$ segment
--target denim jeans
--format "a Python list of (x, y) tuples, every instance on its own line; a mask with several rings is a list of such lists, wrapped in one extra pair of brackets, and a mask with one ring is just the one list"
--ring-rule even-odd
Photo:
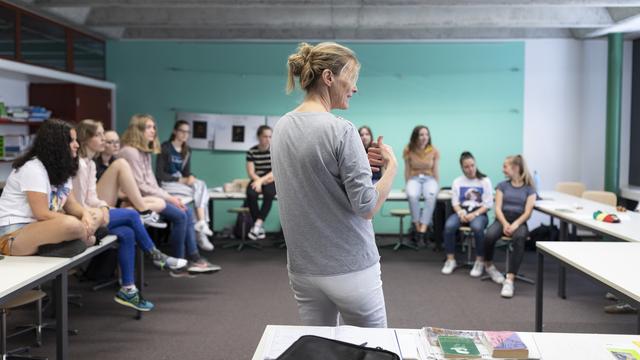
[[(484, 231), (488, 223), (488, 218), (486, 214), (483, 214), (473, 219), (470, 223), (464, 225), (467, 225), (471, 228), (474, 235), (476, 256), (484, 256), (484, 241), (485, 235)], [(445, 224), (444, 237), (444, 246), (446, 254), (455, 254), (455, 244), (456, 234), (461, 225), (460, 219), (457, 214), (450, 215)]]
[(298, 305), (299, 314), (304, 325), (311, 326), (336, 326), (338, 322), (338, 316), (341, 316), (345, 324), (362, 327), (376, 327), (383, 328), (387, 326), (386, 310), (382, 286), (380, 263), (376, 264), (366, 269), (351, 273), (333, 276), (308, 276), (296, 274), (289, 272), (290, 285)]
[[(510, 253), (509, 262), (509, 268), (504, 271), (507, 273), (518, 274), (519, 268), (522, 262), (524, 255), (525, 242), (528, 236), (528, 228), (526, 222), (518, 227), (511, 237), (512, 247), (513, 251)], [(494, 247), (497, 240), (503, 236), (503, 225), (497, 220), (486, 230), (485, 241), (485, 261), (492, 261), (495, 249)]]
[(165, 209), (160, 213), (171, 225), (171, 230), (170, 234), (173, 253), (172, 256), (178, 258), (185, 258), (185, 250), (187, 255), (191, 257), (199, 257), (199, 254), (195, 238), (195, 231), (193, 225), (193, 212), (189, 206), (185, 212), (171, 203), (167, 203)]
[[(435, 178), (431, 176), (419, 175), (410, 178), (407, 182), (406, 187), (406, 191), (411, 211), (412, 221), (427, 225), (431, 223), (436, 204), (437, 196), (439, 190), (439, 186)], [(423, 209), (420, 208), (420, 199), (422, 195), (425, 205)]]
[(114, 208), (109, 210), (109, 214), (110, 220), (107, 226), (110, 233), (117, 236), (119, 241), (118, 256), (123, 286), (134, 284), (135, 259), (136, 251), (136, 243), (145, 252), (151, 251), (155, 246), (152, 240), (149, 236), (141, 221), (140, 216), (137, 211), (131, 209), (119, 208)]

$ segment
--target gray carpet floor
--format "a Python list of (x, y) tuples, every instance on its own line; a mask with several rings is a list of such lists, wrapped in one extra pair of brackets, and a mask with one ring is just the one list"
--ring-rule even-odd
[[(93, 293), (86, 282), (70, 281), (71, 291), (83, 294), (83, 307), (70, 306), (70, 327), (79, 330), (79, 335), (70, 337), (71, 359), (250, 359), (267, 324), (299, 324), (296, 304), (288, 286), (285, 250), (266, 246), (262, 251), (250, 249), (240, 252), (217, 248), (209, 257), (211, 261), (222, 266), (223, 270), (216, 274), (199, 276), (192, 279), (171, 277), (147, 264), (147, 288), (144, 295), (156, 304), (156, 308), (138, 321), (133, 319), (134, 312), (115, 303), (112, 299), (116, 289), (111, 287)], [(381, 253), (383, 279), (389, 326), (400, 328), (418, 328), (424, 326), (436, 326), (452, 328), (533, 331), (534, 324), (535, 286), (516, 282), (516, 296), (510, 300), (499, 297), (500, 286), (489, 281), (482, 281), (469, 277), (467, 269), (459, 269), (450, 276), (441, 276), (440, 271), (444, 257), (443, 252), (382, 249)], [(567, 301), (556, 297), (557, 266), (547, 260), (544, 283), (544, 308), (545, 332), (635, 333), (636, 315), (610, 315), (603, 312), (601, 307), (613, 303), (604, 298), (605, 290), (577, 273), (569, 271), (567, 278)], [(32, 349), (33, 354), (55, 358), (55, 334), (47, 331), (42, 348)], [(12, 312), (9, 317), (9, 328), (32, 319), (32, 311), (28, 308)], [(535, 252), (527, 252), (522, 271), (535, 278)], [(9, 340), (10, 347), (31, 343), (33, 335), (24, 335)], [(503, 264), (503, 256), (499, 253), (495, 262)]]

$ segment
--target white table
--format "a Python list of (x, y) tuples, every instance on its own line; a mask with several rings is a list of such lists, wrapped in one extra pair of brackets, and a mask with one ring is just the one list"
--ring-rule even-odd
[(68, 292), (68, 270), (86, 261), (112, 247), (117, 240), (116, 236), (110, 235), (103, 238), (99, 245), (90, 247), (82, 253), (72, 258), (62, 258), (31, 256), (5, 256), (0, 262), (0, 304), (5, 303), (25, 291), (33, 288), (49, 280), (54, 279), (54, 300), (56, 308), (56, 330), (57, 336), (56, 359), (68, 359), (68, 302), (67, 298)]
[[(561, 240), (567, 240), (567, 228), (564, 229), (565, 233), (564, 236), (562, 227), (568, 223), (584, 228), (602, 235), (607, 236), (623, 241), (636, 242), (640, 242), (640, 214), (632, 211), (621, 212), (617, 212), (615, 207), (610, 206), (593, 201), (554, 191), (545, 191), (540, 193), (541, 200), (536, 201), (535, 205), (535, 209), (556, 218), (560, 219), (561, 225)], [(593, 213), (598, 210), (608, 213), (616, 213), (621, 219), (621, 223), (616, 224), (610, 223), (606, 223), (593, 219)]]
[[(640, 337), (631, 335), (589, 334), (561, 333), (535, 333), (519, 332), (523, 338), (527, 337), (534, 340), (543, 360), (562, 360), (569, 359), (592, 360), (613, 359), (612, 355), (606, 349), (607, 345), (614, 345), (627, 344), (628, 349), (633, 347), (632, 340), (640, 341)], [(252, 360), (264, 360), (265, 353), (275, 331), (291, 330), (298, 332), (308, 329), (311, 334), (314, 327), (267, 325), (253, 356)], [(419, 329), (395, 329), (399, 342), (400, 349), (404, 353), (412, 353), (417, 346)]]
[[(574, 269), (626, 298), (640, 309), (640, 280), (638, 276), (640, 272), (640, 243), (622, 242), (618, 243), (596, 242), (545, 242), (536, 242), (538, 252), (536, 292), (535, 330), (539, 332), (543, 330), (543, 284), (544, 256), (548, 256), (557, 260), (564, 265)], [(639, 314), (637, 331), (640, 335), (640, 316)]]

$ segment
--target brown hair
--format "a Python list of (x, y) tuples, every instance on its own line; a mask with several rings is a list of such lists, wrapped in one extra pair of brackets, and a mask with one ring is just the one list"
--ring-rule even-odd
[(295, 77), (299, 78), (300, 86), (305, 92), (309, 92), (311, 89), (321, 77), (322, 72), (327, 69), (337, 76), (338, 76), (345, 67), (352, 62), (358, 70), (360, 65), (354, 52), (348, 48), (334, 42), (323, 42), (313, 46), (304, 42), (299, 44), (298, 51), (288, 57), (288, 68), (287, 93), (291, 93), (295, 86)]
[(420, 134), (421, 129), (426, 129), (429, 135), (429, 140), (426, 146), (426, 150), (427, 149), (431, 146), (432, 146), (432, 138), (431, 133), (428, 127), (423, 125), (419, 125), (415, 127), (414, 128), (411, 135), (409, 145), (408, 144), (409, 151), (416, 152), (418, 152), (418, 142)]
[(76, 127), (77, 136), (77, 140), (80, 146), (79, 149), (79, 153), (81, 157), (87, 157), (86, 144), (91, 138), (95, 136), (97, 132), (99, 127), (103, 127), (102, 122), (90, 119), (86, 119), (78, 123)]
[(369, 126), (363, 125), (365, 126), (361, 126), (358, 130), (358, 134), (361, 135), (361, 131), (365, 129), (368, 133), (371, 139), (369, 145), (364, 147), (366, 148), (364, 149), (368, 149), (368, 147), (374, 142), (373, 135), (371, 128)]
[[(175, 138), (175, 131), (179, 130), (179, 126), (185, 125), (189, 126), (191, 124), (185, 120), (177, 120), (174, 125), (173, 130), (170, 136), (169, 141), (173, 141)], [(186, 142), (182, 144), (181, 155), (184, 160), (185, 159), (190, 150), (190, 149), (187, 143)]]
[(528, 169), (526, 162), (522, 155), (518, 154), (519, 155), (508, 156), (506, 159), (511, 166), (518, 166), (519, 168), (518, 180), (521, 180), (527, 186), (529, 186), (535, 189), (535, 185), (531, 174)]
[(156, 132), (155, 137), (153, 141), (149, 141), (145, 139), (144, 134), (147, 120), (152, 120), (155, 124), (156, 122), (153, 116), (149, 114), (136, 114), (131, 117), (128, 127), (122, 136), (121, 142), (125, 145), (133, 147), (143, 152), (158, 154), (160, 152), (160, 148), (157, 131)]

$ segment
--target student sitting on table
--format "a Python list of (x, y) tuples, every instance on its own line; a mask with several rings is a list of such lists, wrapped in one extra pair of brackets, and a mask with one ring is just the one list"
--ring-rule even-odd
[(51, 118), (41, 124), (31, 148), (13, 162), (13, 169), (8, 178), (0, 199), (0, 254), (21, 256), (37, 254), (39, 245), (54, 244), (76, 239), (81, 239), (88, 247), (96, 243), (94, 234), (98, 224), (90, 212), (82, 207), (71, 194), (72, 180), (78, 169), (76, 131), (66, 122)]
[[(251, 180), (246, 190), (247, 202), (254, 224), (248, 235), (251, 240), (265, 239), (266, 235), (263, 225), (270, 211), (273, 200), (276, 195), (276, 188), (271, 166), (271, 159), (270, 146), (272, 133), (272, 129), (266, 125), (261, 125), (257, 131), (258, 145), (254, 146), (247, 152), (246, 161), (246, 170)], [(261, 208), (258, 205), (258, 198), (261, 193), (263, 195)]]
[(169, 257), (156, 248), (143, 225), (139, 214), (134, 209), (112, 208), (103, 200), (99, 198), (96, 189), (96, 171), (95, 164), (92, 160), (97, 153), (104, 151), (104, 130), (102, 124), (96, 121), (87, 119), (80, 122), (76, 128), (79, 145), (79, 165), (77, 174), (73, 179), (73, 193), (80, 204), (95, 214), (100, 226), (106, 226), (110, 233), (119, 237), (118, 257), (121, 279), (121, 287), (113, 299), (118, 303), (142, 311), (150, 311), (155, 305), (141, 297), (134, 280), (136, 249), (136, 243), (153, 261), (154, 265), (162, 269), (166, 267), (173, 270), (178, 270), (188, 265), (186, 260)]
[[(366, 152), (370, 147), (375, 144), (373, 135), (371, 130), (369, 126), (361, 126), (358, 130), (362, 142)], [(380, 179), (382, 175), (382, 171), (372, 172), (372, 180), (374, 184)]]
[(444, 237), (444, 243), (447, 259), (441, 271), (444, 274), (451, 274), (457, 266), (454, 254), (456, 234), (461, 225), (469, 226), (472, 230), (474, 235), (476, 258), (470, 274), (473, 277), (480, 277), (484, 269), (484, 232), (488, 222), (487, 213), (493, 205), (493, 189), (489, 178), (477, 169), (474, 156), (469, 152), (462, 152), (460, 159), (460, 164), (464, 175), (455, 179), (452, 185), (452, 206), (455, 213), (449, 216), (445, 224)]
[[(497, 185), (495, 200), (496, 221), (487, 229), (485, 237), (485, 269), (493, 281), (502, 285), (501, 296), (507, 298), (513, 297), (515, 277), (523, 260), (525, 242), (528, 236), (527, 222), (532, 213), (536, 198), (536, 192), (531, 174), (529, 172), (524, 159), (521, 155), (508, 156), (503, 165), (503, 173), (508, 179)], [(506, 269), (506, 279), (496, 268), (492, 263), (494, 252), (494, 244), (503, 236), (511, 237), (511, 241), (513, 250), (510, 254), (509, 263), (510, 268)]]
[(118, 134), (113, 131), (108, 131), (105, 135), (105, 141), (104, 150), (93, 157), (96, 169), (96, 178), (97, 182), (96, 189), (98, 197), (104, 200), (108, 206), (115, 207), (119, 205), (121, 194), (126, 199), (126, 203), (138, 211), (142, 220), (145, 225), (158, 228), (165, 228), (166, 224), (160, 221), (157, 212), (162, 211), (165, 206), (163, 199), (155, 197), (143, 197), (140, 192), (132, 173), (130, 166), (126, 161), (115, 157), (119, 149), (119, 141)]
[(161, 184), (162, 188), (172, 195), (193, 198), (196, 217), (197, 221), (194, 226), (195, 231), (198, 233), (197, 240), (200, 249), (211, 252), (214, 248), (213, 244), (209, 241), (208, 236), (212, 236), (213, 232), (208, 226), (208, 207), (209, 197), (207, 185), (204, 181), (195, 177), (191, 172), (191, 163), (192, 153), (190, 147), (186, 144), (189, 137), (190, 129), (189, 123), (183, 120), (178, 120), (175, 124), (169, 140), (161, 145), (161, 153), (158, 155), (156, 165), (156, 175)]
[[(403, 152), (403, 157), (405, 164), (405, 170), (406, 192), (410, 207), (413, 224), (416, 232), (415, 239), (418, 247), (425, 247), (425, 237), (436, 206), (437, 195), (439, 191), (439, 164), (440, 154), (436, 147), (432, 145), (432, 140), (429, 129), (426, 126), (420, 125), (413, 129), (409, 143), (405, 148)], [(424, 197), (424, 208), (420, 207), (420, 196)]]
[(129, 164), (142, 195), (159, 197), (166, 201), (166, 207), (159, 213), (172, 224), (170, 237), (172, 244), (173, 251), (172, 255), (177, 258), (185, 258), (189, 259), (188, 272), (193, 273), (209, 273), (221, 270), (220, 266), (209, 263), (205, 258), (201, 257), (196, 243), (193, 216), (192, 210), (184, 205), (179, 198), (173, 196), (159, 186), (151, 166), (151, 153), (159, 153), (160, 148), (154, 118), (147, 114), (136, 114), (131, 119), (129, 125), (122, 138), (124, 146), (119, 152), (119, 157), (126, 160)]

